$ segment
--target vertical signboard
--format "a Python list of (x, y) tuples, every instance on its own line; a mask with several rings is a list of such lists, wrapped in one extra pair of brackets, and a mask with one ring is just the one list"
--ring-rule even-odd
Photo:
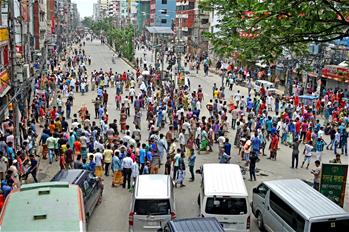
[(342, 207), (343, 207), (344, 201), (345, 192), (347, 176), (348, 169), (348, 165), (338, 164), (322, 164), (321, 177), (320, 188), (320, 192), (334, 202)]

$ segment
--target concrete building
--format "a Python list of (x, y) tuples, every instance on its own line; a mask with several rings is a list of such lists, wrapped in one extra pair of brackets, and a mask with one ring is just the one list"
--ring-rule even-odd
[(140, 34), (145, 28), (145, 26), (149, 26), (150, 24), (150, 0), (139, 0), (137, 6), (137, 33)]
[(109, 6), (108, 7), (108, 16), (111, 17), (115, 17), (119, 15), (120, 8), (120, 4), (119, 0), (112, 0), (108, 2)]
[(175, 28), (176, 32), (181, 39), (187, 42), (188, 38), (191, 38), (195, 22), (195, 4), (196, 0), (177, 0), (176, 3), (176, 13)]
[(150, 3), (150, 25), (152, 26), (167, 27), (171, 27), (176, 17), (176, 1), (174, 0), (151, 0)]
[(190, 41), (188, 41), (188, 47), (189, 51), (188, 52), (195, 54), (201, 54), (208, 51), (208, 40), (204, 35), (205, 32), (209, 32), (209, 26), (210, 28), (209, 19), (209, 12), (206, 12), (200, 9), (199, 8), (200, 0), (196, 0), (195, 5), (195, 20)]
[(97, 21), (100, 17), (99, 4), (97, 3), (99, 2), (93, 4), (93, 20)]
[(99, 9), (99, 14), (100, 18), (103, 18), (108, 16), (108, 12), (109, 0), (98, 0), (97, 5), (98, 3)]

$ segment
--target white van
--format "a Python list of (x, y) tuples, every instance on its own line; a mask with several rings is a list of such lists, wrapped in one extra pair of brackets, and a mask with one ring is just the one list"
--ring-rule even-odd
[(175, 203), (173, 188), (173, 183), (169, 175), (139, 175), (136, 180), (134, 192), (129, 215), (129, 231), (157, 231), (165, 226), (168, 221), (176, 218)]
[(257, 219), (258, 227), (262, 230), (273, 231), (277, 232), (281, 231), (300, 232), (319, 232), (323, 231), (330, 232), (341, 232), (349, 230), (349, 214), (340, 207), (323, 195), (301, 180), (297, 179), (291, 179), (289, 180), (281, 180), (265, 181), (257, 187), (253, 189), (253, 199), (251, 206), (253, 212)]
[(254, 88), (255, 92), (259, 93), (260, 90), (263, 84), (264, 89), (266, 90), (271, 88), (275, 88), (275, 87), (274, 83), (268, 81), (262, 80), (256, 80), (254, 84)]
[(203, 217), (215, 217), (222, 224), (225, 231), (250, 231), (250, 209), (248, 203), (248, 195), (239, 165), (233, 164), (204, 164), (201, 171), (202, 177), (201, 190), (198, 197), (198, 203), (200, 207), (200, 215)]

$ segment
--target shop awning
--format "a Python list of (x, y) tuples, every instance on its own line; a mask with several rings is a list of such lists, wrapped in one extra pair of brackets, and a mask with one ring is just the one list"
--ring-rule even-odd
[(11, 86), (7, 85), (9, 86), (5, 86), (7, 87), (3, 89), (0, 94), (0, 98), (4, 97), (8, 92), (11, 88)]
[(171, 27), (160, 27), (154, 26), (152, 27), (146, 27), (146, 29), (147, 29), (149, 33), (154, 34), (174, 34), (173, 29), (172, 31)]

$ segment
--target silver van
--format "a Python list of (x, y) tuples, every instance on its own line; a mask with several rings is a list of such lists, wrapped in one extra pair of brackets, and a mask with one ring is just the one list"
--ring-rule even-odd
[(256, 215), (258, 227), (262, 230), (280, 232), (278, 231), (317, 232), (321, 231), (332, 232), (337, 232), (348, 231), (349, 225), (349, 213), (345, 211), (340, 207), (323, 195), (301, 180), (297, 179), (292, 179), (288, 180), (281, 180), (265, 181), (253, 189), (253, 196), (251, 206), (254, 215)]
[(176, 218), (175, 201), (173, 189), (173, 183), (169, 175), (141, 175), (137, 177), (132, 201), (129, 216), (129, 231), (157, 231), (165, 226), (168, 221)]
[(233, 164), (222, 164), (212, 163), (210, 164), (204, 164), (201, 169), (202, 179), (200, 192), (198, 198), (198, 203), (200, 207), (200, 216), (205, 217), (215, 217), (223, 227), (224, 231), (250, 231), (250, 208), (248, 202), (248, 194), (241, 172), (239, 165)]

